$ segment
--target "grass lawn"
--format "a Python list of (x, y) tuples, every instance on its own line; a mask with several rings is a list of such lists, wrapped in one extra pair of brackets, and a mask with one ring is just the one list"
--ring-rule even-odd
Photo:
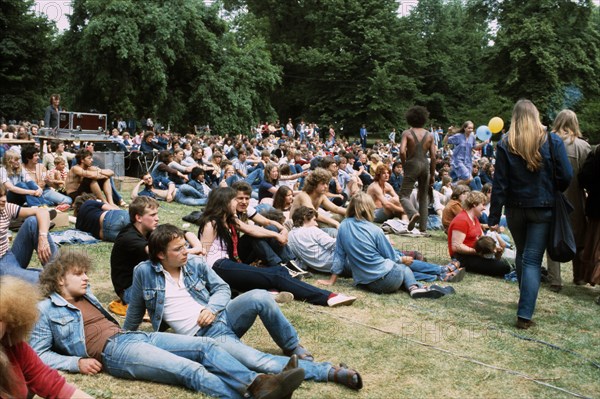
[[(590, 287), (578, 287), (568, 283), (559, 295), (543, 287), (540, 292), (535, 315), (537, 326), (525, 332), (514, 329), (518, 291), (516, 283), (470, 274), (460, 283), (454, 284), (457, 295), (437, 300), (413, 300), (405, 293), (390, 295), (377, 295), (353, 288), (351, 280), (339, 279), (335, 289), (359, 297), (353, 306), (332, 309), (296, 302), (282, 306), (282, 310), (298, 330), (303, 345), (310, 349), (318, 361), (344, 362), (361, 372), (365, 387), (358, 393), (333, 384), (306, 382), (296, 391), (295, 398), (427, 398), (439, 397), (466, 398), (567, 398), (577, 394), (581, 397), (600, 398), (600, 309), (593, 301), (600, 291)], [(117, 379), (107, 375), (87, 376), (65, 373), (66, 378), (93, 396), (101, 398), (198, 398), (202, 396), (182, 388), (158, 384)], [(116, 297), (112, 289), (109, 260), (112, 244), (103, 243), (79, 247), (93, 258), (95, 267), (91, 274), (93, 292), (105, 306)], [(436, 232), (431, 238), (414, 238), (391, 236), (392, 242), (400, 249), (419, 249), (433, 263), (445, 263), (448, 259), (445, 234)], [(282, 354), (258, 321), (244, 338), (245, 342), (266, 352)], [(162, 203), (160, 210), (161, 223), (170, 223), (184, 227), (181, 217), (194, 209), (183, 205)], [(569, 264), (562, 269), (564, 282), (572, 281), (571, 269)], [(145, 323), (142, 328), (150, 330), (151, 326)], [(548, 344), (555, 345), (565, 350), (555, 349)], [(596, 362), (599, 366), (595, 366), (586, 359)]]

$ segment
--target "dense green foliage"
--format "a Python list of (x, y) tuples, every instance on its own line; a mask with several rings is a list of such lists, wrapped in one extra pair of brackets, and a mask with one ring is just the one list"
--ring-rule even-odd
[(48, 104), (49, 93), (43, 93), (52, 86), (51, 79), (53, 66), (50, 61), (54, 48), (55, 37), (52, 25), (47, 19), (36, 15), (32, 10), (33, 0), (0, 0), (1, 9), (0, 16), (0, 81), (2, 89), (0, 93), (0, 115), (10, 118), (16, 118), (20, 116), (29, 117), (43, 113), (42, 109)]
[[(260, 120), (296, 118), (344, 127), (344, 133), (357, 136), (358, 126), (365, 122), (370, 132), (387, 132), (392, 127), (403, 128), (405, 108), (415, 103), (423, 104), (430, 110), (432, 123), (448, 126), (471, 118), (477, 126), (497, 115), (509, 121), (512, 104), (519, 98), (528, 97), (537, 105), (548, 124), (560, 109), (568, 107), (579, 113), (583, 130), (594, 142), (600, 141), (600, 75), (600, 17), (591, 0), (503, 0), (421, 0), (408, 17), (399, 17), (396, 0), (298, 0), (290, 3), (273, 0), (223, 0), (210, 7), (197, 0), (147, 0), (74, 0), (70, 30), (58, 35), (43, 19), (26, 12), (31, 1), (2, 0), (2, 54), (0, 68), (3, 84), (0, 113), (9, 117), (39, 117), (45, 98), (57, 88), (48, 81), (54, 75), (68, 107), (84, 111), (93, 109), (128, 118), (149, 115), (181, 131), (194, 124), (210, 124), (218, 133), (243, 132)], [(38, 62), (51, 49), (51, 62)]]

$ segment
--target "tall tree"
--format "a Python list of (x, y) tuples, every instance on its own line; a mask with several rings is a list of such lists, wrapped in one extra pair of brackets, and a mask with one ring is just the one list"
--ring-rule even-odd
[(155, 116), (165, 124), (169, 122), (179, 129), (193, 124), (208, 123), (217, 131), (246, 132), (249, 121), (258, 117), (257, 110), (269, 107), (260, 94), (269, 92), (278, 81), (278, 69), (270, 64), (270, 58), (259, 39), (238, 45), (226, 22), (220, 18), (216, 7), (208, 7), (198, 0), (182, 0), (170, 1), (152, 0), (141, 2), (130, 0), (74, 0), (70, 30), (64, 34), (63, 47), (72, 51), (70, 87), (75, 96), (75, 104), (84, 109), (93, 108), (114, 114), (129, 116)]
[(0, 0), (1, 9), (0, 18), (0, 80), (2, 84), (2, 89), (0, 93), (0, 115), (8, 119), (36, 119), (42, 117), (44, 105), (47, 106), (50, 93), (48, 89), (51, 85), (52, 64), (48, 62), (54, 51), (55, 30), (52, 24), (43, 16), (36, 15), (33, 10), (33, 0)]
[(536, 104), (546, 121), (550, 121), (563, 106), (577, 109), (581, 100), (599, 95), (600, 51), (600, 38), (597, 28), (592, 27), (592, 11), (594, 6), (590, 0), (573, 1), (569, 0), (505, 0), (499, 4), (497, 16), (498, 30), (494, 42), (494, 51), (488, 66), (489, 73), (495, 78), (498, 91), (514, 100), (525, 97), (530, 99)]
[(508, 107), (508, 101), (497, 93), (485, 73), (485, 66), (488, 62), (489, 44), (490, 37), (489, 28), (489, 10), (479, 1), (464, 2), (460, 0), (445, 1), (441, 0), (421, 0), (406, 19), (408, 28), (412, 33), (414, 40), (418, 40), (421, 50), (421, 65), (417, 73), (419, 78), (423, 83), (420, 100), (430, 111), (431, 119), (439, 123), (450, 123), (459, 124), (466, 120), (472, 120), (477, 124), (487, 123), (492, 116), (505, 114)]
[(325, 123), (337, 123), (344, 126), (346, 132), (357, 135), (360, 124), (368, 123), (371, 130), (385, 130), (402, 122), (404, 111), (418, 92), (418, 80), (412, 77), (413, 43), (401, 30), (397, 12), (398, 4), (393, 0), (304, 0), (282, 3), (275, 0), (226, 1), (228, 9), (247, 9), (246, 15), (265, 37), (275, 63), (283, 68), (283, 82), (272, 98), (276, 110), (283, 117), (300, 117)]

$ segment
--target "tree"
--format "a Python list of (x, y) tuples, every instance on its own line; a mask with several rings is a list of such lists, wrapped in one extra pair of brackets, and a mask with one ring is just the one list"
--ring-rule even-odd
[(494, 77), (498, 91), (515, 101), (520, 98), (528, 98), (534, 102), (547, 122), (551, 121), (558, 111), (564, 107), (577, 108), (583, 99), (596, 97), (599, 93), (600, 38), (598, 28), (593, 26), (592, 19), (593, 4), (588, 0), (573, 1), (567, 0), (506, 0), (501, 2), (497, 11), (498, 29), (488, 69), (489, 74)]
[(486, 124), (492, 116), (507, 114), (510, 109), (509, 102), (496, 91), (486, 74), (488, 59), (490, 34), (489, 29), (489, 9), (479, 1), (464, 2), (459, 0), (446, 1), (438, 0), (421, 0), (406, 19), (408, 29), (412, 32), (413, 40), (418, 40), (421, 51), (421, 58), (417, 76), (423, 83), (419, 101), (430, 110), (431, 119), (439, 123), (460, 124), (468, 119), (478, 124)]
[(258, 30), (266, 39), (275, 64), (281, 66), (283, 71), (282, 83), (271, 98), (277, 113), (283, 117), (301, 117), (309, 121), (318, 121), (325, 124), (334, 123), (356, 136), (362, 123), (367, 123), (371, 131), (386, 130), (403, 122), (403, 114), (418, 92), (418, 81), (412, 77), (413, 42), (406, 39), (397, 15), (397, 3), (392, 0), (304, 0), (282, 4), (275, 0), (226, 1), (226, 7), (230, 10), (248, 10), (240, 16), (240, 26), (252, 25), (259, 28), (244, 30), (240, 32), (256, 35)]
[(74, 94), (76, 106), (85, 109), (94, 108), (108, 113), (129, 116), (152, 116), (181, 130), (193, 124), (209, 123), (215, 131), (245, 132), (250, 121), (258, 117), (257, 109), (268, 108), (261, 94), (269, 92), (278, 81), (278, 69), (269, 63), (270, 58), (259, 41), (251, 41), (241, 46), (237, 43), (226, 22), (220, 18), (216, 7), (208, 7), (198, 0), (181, 0), (166, 2), (158, 0), (139, 2), (131, 0), (74, 0), (70, 30), (65, 33), (62, 43), (64, 49), (72, 49), (70, 91)]
[(33, 11), (33, 0), (0, 0), (2, 12), (0, 16), (0, 80), (2, 84), (2, 90), (0, 94), (0, 116), (17, 120), (42, 117), (44, 107), (48, 105), (48, 99), (51, 93), (47, 90), (51, 85), (52, 63), (48, 62), (54, 51), (54, 38), (55, 30), (52, 24), (44, 17), (36, 15)]

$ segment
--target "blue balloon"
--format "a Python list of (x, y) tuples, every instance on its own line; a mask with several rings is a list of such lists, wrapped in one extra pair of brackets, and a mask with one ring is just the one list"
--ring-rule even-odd
[(479, 140), (484, 141), (491, 139), (492, 135), (492, 133), (488, 126), (484, 125), (482, 125), (477, 128), (476, 132), (476, 136)]

